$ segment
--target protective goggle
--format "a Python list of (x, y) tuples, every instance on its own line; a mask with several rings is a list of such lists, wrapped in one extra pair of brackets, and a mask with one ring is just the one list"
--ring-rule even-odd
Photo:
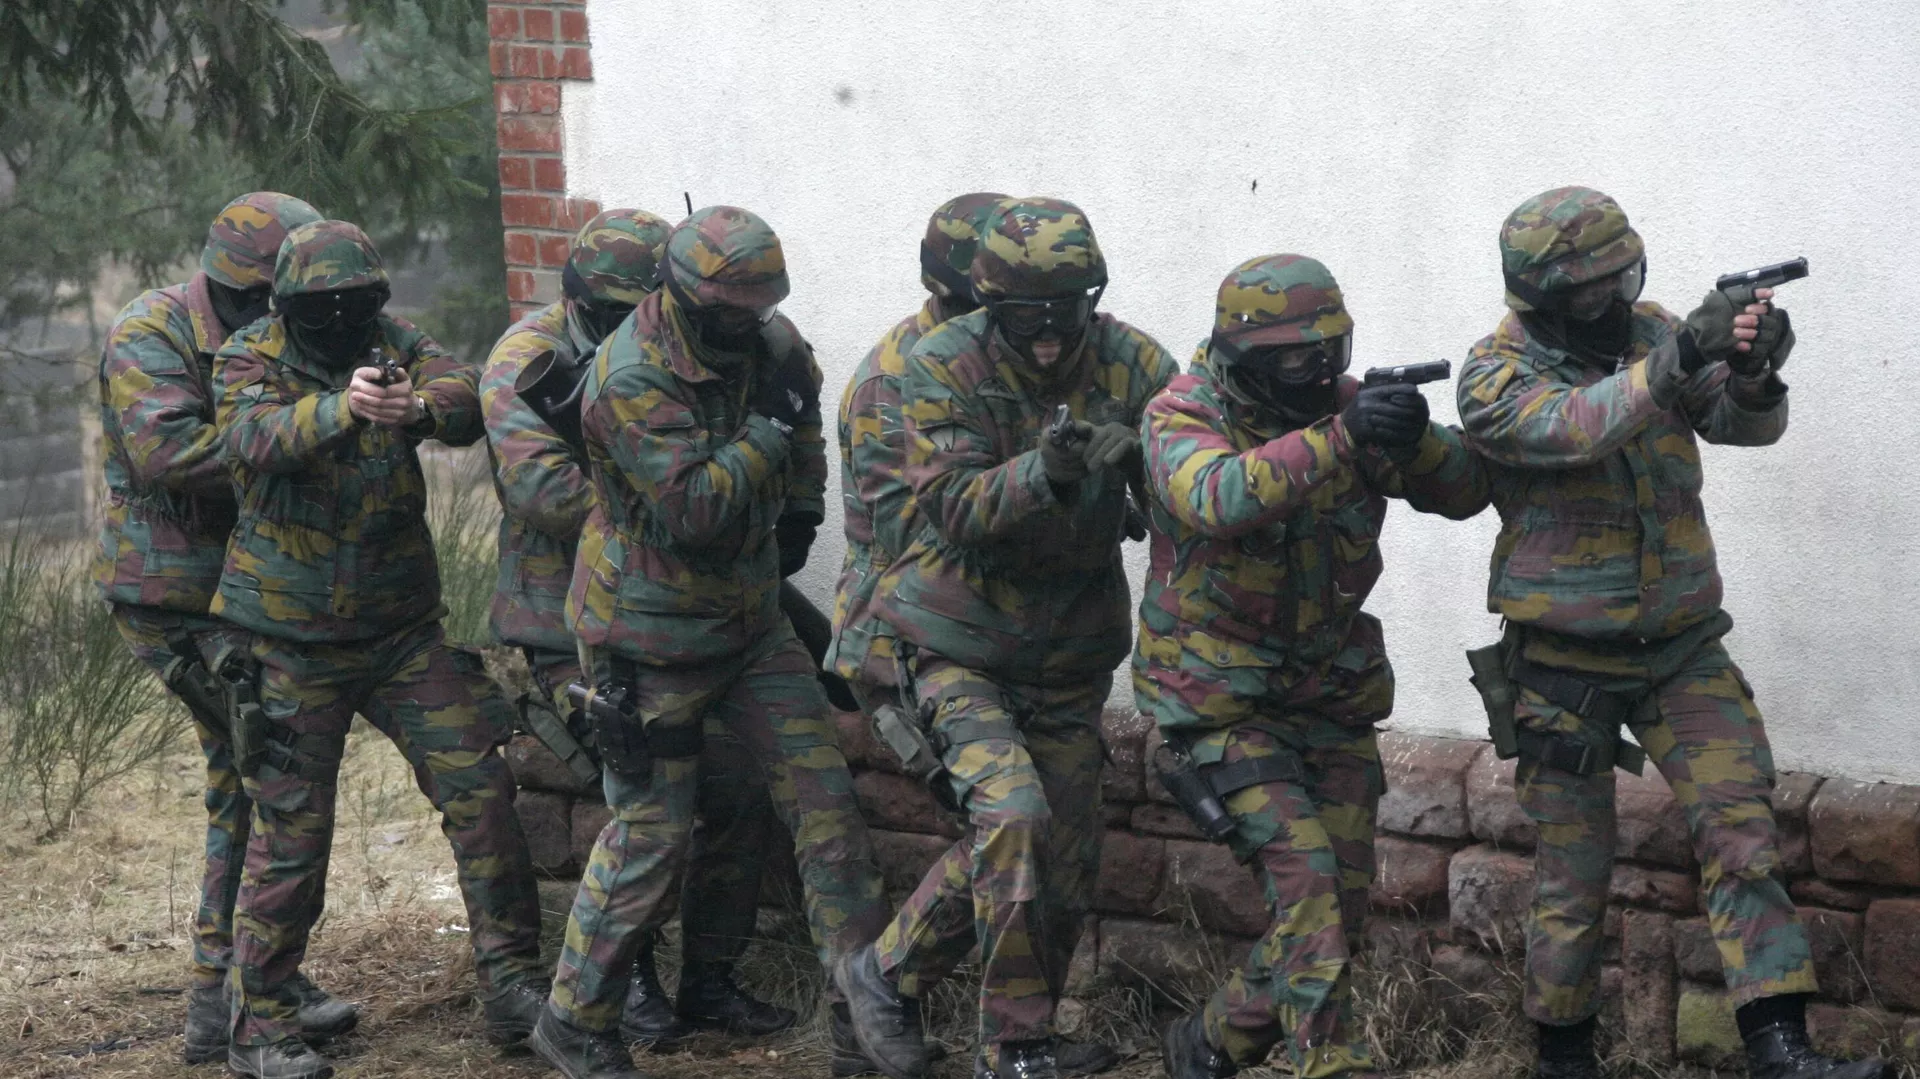
[(1213, 347), (1230, 359), (1239, 376), (1296, 387), (1315, 383), (1344, 373), (1350, 365), (1352, 337), (1348, 332), (1332, 339), (1308, 343), (1255, 346), (1248, 348), (1237, 347), (1226, 341), (1215, 340)]
[(658, 274), (691, 323), (724, 336), (738, 336), (766, 326), (773, 322), (778, 313), (778, 305), (750, 308), (724, 304), (697, 304), (667, 270), (664, 261)]
[(636, 305), (606, 300), (570, 301), (578, 318), (586, 329), (597, 337), (603, 339), (614, 331), (635, 309)]
[(380, 313), (389, 298), (388, 290), (383, 287), (369, 287), (326, 292), (308, 293), (287, 297), (278, 301), (281, 312), (298, 327), (309, 330), (318, 330), (333, 325), (360, 327), (372, 322)]
[(1050, 334), (1064, 338), (1079, 333), (1091, 320), (1105, 286), (1087, 292), (1066, 296), (1032, 300), (989, 299), (988, 306), (996, 322), (1008, 333), (1022, 338), (1036, 338)]
[(1562, 309), (1577, 318), (1593, 318), (1604, 312), (1616, 299), (1629, 305), (1638, 300), (1644, 288), (1646, 265), (1644, 258), (1622, 271), (1568, 290), (1563, 294)]

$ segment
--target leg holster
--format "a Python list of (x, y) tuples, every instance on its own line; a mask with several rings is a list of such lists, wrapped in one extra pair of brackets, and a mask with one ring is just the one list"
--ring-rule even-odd
[(261, 704), (259, 691), (260, 665), (247, 648), (231, 643), (222, 648), (215, 658), (215, 669), (222, 689), (235, 768), (244, 781), (256, 779), (267, 750), (270, 723)]
[(1154, 760), (1155, 769), (1168, 791), (1209, 841), (1222, 842), (1235, 831), (1236, 823), (1224, 803), (1226, 798), (1239, 790), (1275, 782), (1303, 785), (1309, 780), (1304, 761), (1275, 733), (1280, 745), (1275, 754), (1244, 758), (1238, 761), (1195, 766), (1190, 755), (1191, 737), (1177, 731), (1167, 735)]
[(628, 778), (642, 778), (651, 775), (653, 759), (686, 759), (700, 756), (704, 733), (701, 720), (670, 726), (647, 725), (640, 713), (637, 689), (639, 673), (636, 663), (616, 655), (608, 660), (609, 678), (601, 685), (591, 689), (576, 682), (568, 687), (569, 698), (586, 713), (590, 721), (604, 767)]
[(576, 781), (583, 786), (591, 786), (600, 777), (600, 766), (591, 749), (575, 738), (569, 726), (553, 708), (546, 694), (536, 691), (522, 694), (515, 702), (521, 729), (534, 737), (563, 763)]
[(870, 721), (876, 738), (900, 759), (905, 774), (926, 784), (938, 803), (950, 812), (965, 813), (944, 758), (954, 747), (981, 741), (1003, 739), (1022, 743), (1018, 719), (1010, 707), (1002, 717), (963, 719), (934, 730), (934, 702), (918, 700), (911, 663), (915, 650), (908, 642), (897, 643), (895, 659), (899, 702), (885, 702), (875, 708)]
[(1515, 653), (1508, 667), (1513, 682), (1582, 720), (1583, 733), (1516, 731), (1515, 740), (1518, 755), (1568, 773), (1585, 776), (1603, 773), (1619, 767), (1640, 775), (1647, 760), (1644, 750), (1622, 738), (1622, 730), (1639, 712), (1648, 698), (1648, 692), (1624, 693), (1602, 689), (1574, 675), (1536, 664)]
[(226, 695), (220, 680), (208, 670), (194, 636), (183, 626), (175, 625), (166, 631), (165, 640), (173, 656), (163, 668), (162, 679), (169, 689), (182, 700), (203, 726), (212, 732), (227, 732), (230, 727)]

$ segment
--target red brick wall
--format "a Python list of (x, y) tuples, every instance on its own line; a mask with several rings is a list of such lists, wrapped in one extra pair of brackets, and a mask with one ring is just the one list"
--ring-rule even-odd
[(567, 198), (561, 105), (564, 81), (592, 79), (592, 67), (585, 0), (565, 0), (555, 3), (489, 3), (488, 12), (491, 69), (493, 74), (509, 297), (515, 317), (559, 297), (559, 267), (564, 263), (573, 232), (600, 210), (597, 202)]

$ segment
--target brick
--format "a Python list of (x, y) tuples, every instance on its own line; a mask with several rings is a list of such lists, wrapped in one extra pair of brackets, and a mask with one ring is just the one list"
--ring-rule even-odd
[(527, 271), (510, 269), (507, 273), (507, 283), (510, 300), (525, 302), (533, 301), (535, 293), (535, 284), (533, 275)]
[(588, 20), (585, 12), (563, 11), (559, 13), (559, 38), (567, 42), (585, 42), (589, 40)]
[(1379, 834), (1375, 842), (1376, 868), (1370, 891), (1370, 906), (1378, 911), (1415, 915), (1441, 912), (1447, 903), (1449, 884), (1449, 865), (1454, 850), (1450, 845)]
[(1525, 920), (1531, 902), (1534, 874), (1531, 859), (1485, 846), (1475, 846), (1456, 853), (1449, 864), (1449, 918), (1458, 940), (1472, 940), (1486, 948), (1520, 954), (1525, 948)]
[(489, 4), (487, 13), (489, 38), (495, 40), (512, 40), (520, 34), (520, 9), (506, 6)]
[(1101, 863), (1095, 889), (1094, 908), (1101, 911), (1143, 915), (1156, 913), (1164, 876), (1165, 844), (1163, 840), (1132, 835), (1122, 831), (1109, 831), (1103, 836)]
[(557, 199), (547, 195), (538, 194), (504, 193), (501, 197), (502, 218), (505, 225), (548, 229), (555, 228)]
[(1387, 978), (1410, 974), (1417, 978), (1424, 978), (1431, 972), (1435, 947), (1445, 928), (1430, 924), (1389, 917), (1370, 917), (1364, 929), (1367, 964)]
[(1136, 708), (1111, 708), (1103, 713), (1101, 721), (1103, 738), (1109, 758), (1101, 776), (1102, 794), (1106, 800), (1118, 802), (1139, 802), (1145, 799), (1144, 755), (1148, 736), (1155, 726), (1151, 719), (1139, 713)]
[(542, 74), (542, 58), (547, 54), (547, 50), (534, 46), (518, 44), (508, 46), (508, 65), (511, 76), (517, 78), (534, 78), (551, 77)]
[(1783, 868), (1789, 877), (1809, 876), (1814, 872), (1808, 825), (1808, 814), (1812, 800), (1825, 778), (1805, 773), (1786, 772), (1777, 776), (1772, 798), (1776, 823), (1779, 830), (1779, 844)]
[(546, 115), (555, 115), (559, 113), (562, 102), (562, 91), (558, 84), (550, 82), (532, 82), (527, 84), (526, 99), (526, 109), (531, 112)]
[(1744, 1048), (1734, 1020), (1732, 1004), (1723, 991), (1684, 983), (1679, 991), (1676, 1009), (1675, 1035), (1677, 1056), (1682, 1060), (1717, 1070), (1731, 1070), (1744, 1067)]
[(1265, 934), (1273, 917), (1254, 873), (1237, 861), (1225, 845), (1181, 840), (1166, 841), (1166, 877), (1159, 907), (1184, 920), (1189, 908), (1201, 926), (1248, 936)]
[(529, 790), (520, 792), (515, 799), (514, 807), (527, 841), (530, 856), (536, 871), (557, 876), (569, 874), (575, 865), (571, 836), (571, 800), (563, 794)]
[(553, 41), (556, 36), (556, 21), (554, 12), (549, 9), (531, 7), (523, 10), (521, 18), (523, 38), (533, 41)]
[(1841, 1003), (1851, 1003), (1865, 999), (1868, 994), (1865, 966), (1863, 962), (1864, 916), (1858, 912), (1830, 910), (1812, 907), (1798, 907), (1798, 912), (1807, 932), (1821, 996)]
[(1920, 898), (1881, 899), (1872, 904), (1865, 916), (1864, 951), (1869, 979), (1880, 1001), (1905, 1010), (1920, 1010)]
[(540, 235), (538, 239), (538, 264), (543, 267), (558, 269), (567, 263), (571, 249), (570, 238), (564, 235)]
[(1675, 1029), (1677, 1000), (1673, 919), (1662, 914), (1639, 911), (1623, 912), (1620, 1003), (1624, 1038), (1643, 1062), (1670, 1066), (1675, 1060)]
[(1788, 892), (1798, 903), (1855, 911), (1865, 911), (1875, 899), (1891, 897), (1895, 894), (1886, 889), (1867, 886), (1840, 884), (1815, 878), (1789, 882)]
[(587, 864), (598, 837), (612, 819), (612, 811), (604, 805), (576, 801), (572, 808), (571, 831), (572, 849), (576, 866), (583, 867)]
[(505, 236), (506, 263), (510, 266), (527, 266), (533, 264), (537, 256), (537, 242), (534, 234), (526, 232), (509, 230)]
[(1616, 856), (1678, 869), (1693, 869), (1697, 865), (1685, 816), (1664, 778), (1650, 767), (1646, 776), (1638, 776), (1622, 771), (1617, 774), (1616, 797)]
[(503, 755), (511, 770), (518, 786), (535, 790), (558, 792), (570, 795), (578, 794), (586, 790), (592, 784), (584, 784), (577, 780), (562, 761), (533, 736), (523, 734), (514, 737), (505, 747)]
[(590, 80), (592, 76), (591, 52), (587, 47), (573, 46), (565, 48), (560, 73), (561, 77), (583, 80)]
[(879, 770), (899, 774), (900, 763), (891, 750), (879, 742), (873, 732), (870, 720), (864, 713), (837, 711), (833, 713), (839, 747), (850, 767), (856, 771)]
[(1103, 802), (1100, 807), (1100, 823), (1102, 830), (1128, 830), (1130, 823), (1130, 807), (1124, 804), (1109, 804)]
[(1679, 914), (1690, 914), (1696, 912), (1698, 905), (1696, 880), (1694, 875), (1617, 862), (1613, 869), (1609, 892), (1611, 902), (1651, 908)]
[(954, 817), (935, 802), (931, 793), (924, 785), (905, 776), (869, 770), (854, 777), (854, 788), (861, 808), (868, 821), (879, 827), (902, 831), (958, 837), (961, 829)]
[(530, 153), (558, 153), (561, 148), (561, 126), (558, 117), (541, 115), (498, 116), (496, 124), (499, 147), (502, 151)]
[(1130, 827), (1135, 831), (1147, 834), (1186, 839), (1201, 839), (1201, 834), (1186, 813), (1177, 807), (1152, 802), (1132, 807), (1130, 811)]
[(917, 886), (927, 871), (951, 846), (954, 841), (946, 837), (870, 828), (869, 833), (877, 862), (889, 893), (897, 895), (909, 892)]
[(508, 191), (529, 189), (532, 185), (532, 159), (523, 156), (503, 155), (497, 161), (500, 183), (503, 190)]
[(1723, 961), (1708, 922), (1703, 916), (1674, 921), (1672, 929), (1675, 954), (1675, 967), (1680, 977), (1712, 986), (1724, 985), (1724, 970)]
[(1250, 943), (1203, 932), (1195, 928), (1129, 918), (1102, 917), (1098, 957), (1100, 979), (1119, 985), (1149, 984), (1164, 993), (1177, 993), (1183, 989), (1204, 994), (1211, 991), (1221, 972), (1231, 964), (1243, 963)]
[(1148, 732), (1143, 744), (1143, 755), (1141, 772), (1145, 796), (1152, 801), (1168, 805), (1176, 804), (1172, 796), (1161, 782), (1153, 765), (1153, 760), (1159, 749), (1164, 743), (1164, 738), (1157, 725)]
[(562, 193), (566, 191), (566, 178), (564, 161), (557, 157), (544, 157), (533, 160), (534, 187), (540, 190)]
[(559, 227), (570, 233), (574, 232), (601, 211), (601, 206), (597, 201), (584, 199), (556, 199), (559, 206)]
[(1840, 1005), (1817, 1000), (1808, 1005), (1807, 1022), (1810, 1039), (1817, 1050), (1837, 1057), (1857, 1059), (1876, 1054), (1885, 1054), (1901, 1042), (1902, 1017), (1878, 1008)]
[(1466, 791), (1472, 838), (1511, 850), (1532, 850), (1537, 840), (1537, 827), (1519, 806), (1514, 793), (1515, 760), (1501, 761), (1490, 750), (1478, 756), (1467, 772)]
[(490, 42), (488, 48), (490, 72), (494, 78), (500, 78), (507, 77), (510, 72), (510, 53), (508, 44), (500, 42)]
[(1829, 880), (1920, 887), (1920, 786), (1868, 783), (1832, 778), (1820, 786), (1811, 801), (1809, 820), (1814, 867), (1820, 876)]
[(1378, 809), (1378, 829), (1413, 836), (1464, 839), (1471, 835), (1467, 809), (1465, 778), (1470, 766), (1490, 744), (1484, 742), (1383, 732), (1379, 740), (1387, 787)]
[(536, 269), (527, 271), (531, 275), (533, 283), (533, 300), (543, 303), (557, 302), (561, 298), (560, 275), (557, 271), (540, 270)]

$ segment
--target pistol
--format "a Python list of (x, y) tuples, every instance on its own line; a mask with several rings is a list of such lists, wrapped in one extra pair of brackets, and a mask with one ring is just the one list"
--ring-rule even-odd
[(1732, 290), (1743, 286), (1748, 289), (1773, 288), (1786, 282), (1802, 279), (1810, 275), (1808, 260), (1803, 256), (1794, 259), (1746, 271), (1720, 276), (1716, 282), (1716, 289), (1732, 297)]
[(1401, 385), (1416, 386), (1449, 378), (1451, 373), (1451, 363), (1447, 360), (1434, 361), (1386, 367), (1375, 367), (1366, 371), (1362, 380), (1364, 386)]
[(391, 385), (397, 382), (406, 380), (407, 374), (398, 361), (376, 347), (370, 351), (369, 365), (380, 369), (379, 385)]
[(1057, 407), (1054, 418), (1047, 432), (1048, 440), (1057, 447), (1067, 448), (1084, 438), (1072, 418), (1068, 404), (1063, 403)]

